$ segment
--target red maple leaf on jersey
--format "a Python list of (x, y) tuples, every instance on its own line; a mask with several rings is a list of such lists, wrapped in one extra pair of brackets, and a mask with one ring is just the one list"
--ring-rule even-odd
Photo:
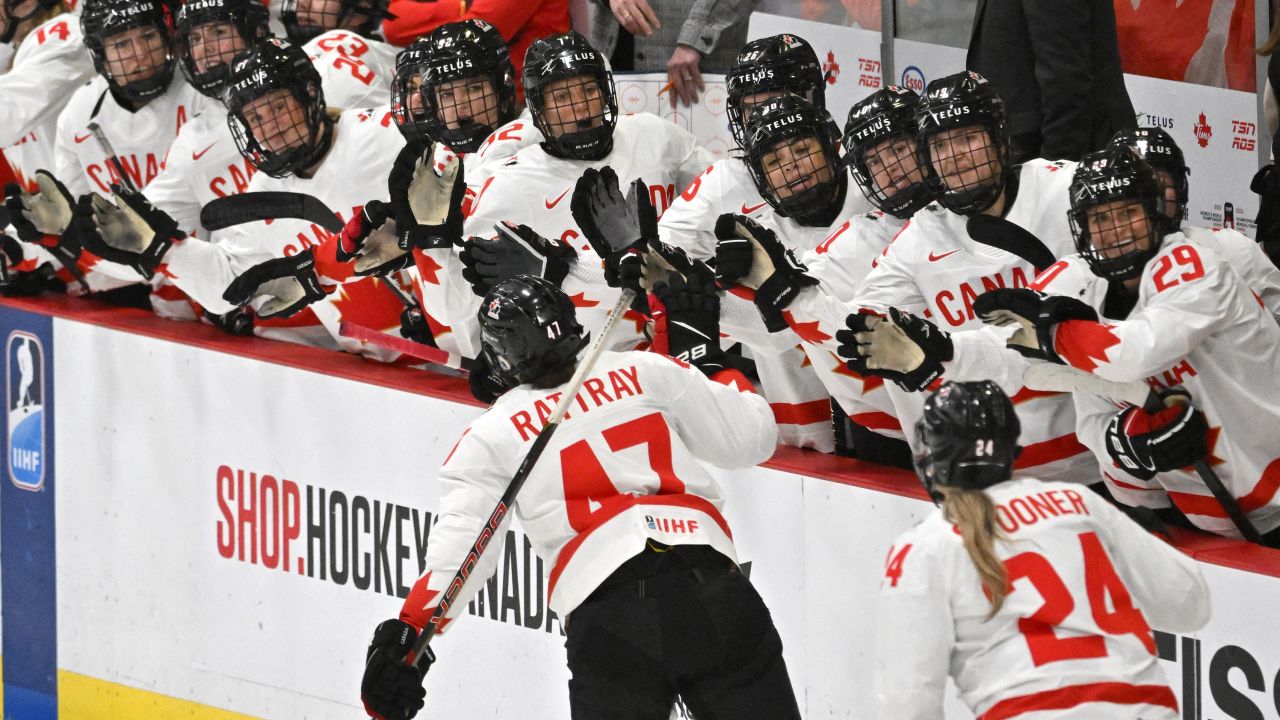
[(428, 254), (419, 250), (414, 249), (414, 259), (421, 278), (423, 282), (439, 285), (440, 281), (437, 273), (444, 268)]
[(405, 308), (404, 304), (393, 292), (383, 285), (384, 280), (377, 278), (367, 278), (359, 281), (342, 285), (338, 288), (333, 304), (339, 310), (342, 320), (368, 328), (382, 331), (391, 328), (399, 328), (401, 314)]
[(569, 297), (575, 308), (587, 308), (599, 306), (600, 302), (586, 299), (585, 292), (580, 292)]
[(803, 322), (796, 321), (790, 311), (785, 310), (781, 313), (786, 322), (801, 339), (812, 344), (819, 345), (825, 341), (831, 339), (831, 335), (825, 333), (820, 330), (820, 325), (819, 321)]
[(883, 378), (875, 375), (870, 375), (864, 376), (848, 368), (847, 364), (834, 353), (830, 355), (836, 360), (837, 364), (833, 371), (837, 375), (848, 377), (862, 382), (862, 394), (865, 395), (882, 386), (884, 382)]
[(1120, 342), (1114, 331), (1115, 326), (1086, 320), (1068, 320), (1059, 324), (1055, 333), (1055, 344), (1058, 354), (1071, 366), (1090, 372), (1094, 371), (1100, 363), (1109, 361), (1106, 350)]
[(1216, 456), (1216, 446), (1220, 438), (1222, 430), (1221, 426), (1211, 426), (1206, 437), (1206, 443), (1208, 448), (1206, 461), (1211, 466), (1221, 465), (1226, 461), (1222, 458)]

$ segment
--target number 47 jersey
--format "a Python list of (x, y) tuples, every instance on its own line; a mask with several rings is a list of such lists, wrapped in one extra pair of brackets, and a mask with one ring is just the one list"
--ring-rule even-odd
[[(660, 354), (631, 351), (603, 353), (569, 407), (562, 424), (550, 440), (517, 497), (515, 511), (538, 556), (552, 567), (548, 585), (549, 606), (563, 617), (651, 539), (666, 544), (707, 544), (736, 561), (731, 532), (722, 512), (722, 492), (701, 462), (724, 468), (747, 467), (765, 461), (775, 450), (778, 432), (768, 403), (758, 395), (707, 379), (700, 371)], [(441, 499), (426, 558), (426, 570), (405, 600), (400, 619), (422, 628), (474, 543), (561, 395), (563, 388), (537, 389), (524, 384), (505, 394), (466, 430), (440, 471)], [(462, 593), (454, 599), (446, 620), (464, 611), (472, 594), (497, 567), (498, 552), (484, 553)]]
[(1022, 478), (1002, 482), (985, 490), (994, 504), (999, 537), (994, 552), (1006, 567), (1009, 591), (1001, 608), (990, 618), (991, 605), (961, 536), (939, 510), (899, 538), (889, 552), (878, 603), (874, 699), (882, 720), (935, 720), (942, 717), (946, 676), (954, 678), (961, 699), (981, 719), (1178, 720), (1177, 701), (1156, 658), (1152, 628), (1187, 633), (1204, 627), (1210, 612), (1208, 589), (1195, 562), (1145, 530), (1084, 486)]

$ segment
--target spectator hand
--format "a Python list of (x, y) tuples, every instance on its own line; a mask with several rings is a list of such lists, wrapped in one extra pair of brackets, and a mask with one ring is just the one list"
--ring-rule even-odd
[(697, 49), (679, 43), (667, 63), (667, 70), (672, 90), (669, 94), (670, 106), (675, 109), (677, 96), (683, 105), (690, 106), (698, 100), (698, 94), (706, 89), (700, 70), (702, 55)]
[(647, 0), (610, 0), (610, 8), (616, 18), (623, 28), (634, 35), (648, 37), (652, 35), (653, 31), (661, 27), (661, 23)]

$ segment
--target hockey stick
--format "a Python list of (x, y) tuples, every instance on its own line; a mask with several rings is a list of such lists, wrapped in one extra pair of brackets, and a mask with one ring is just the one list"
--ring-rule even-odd
[[(1145, 382), (1135, 381), (1124, 383), (1109, 381), (1073, 367), (1049, 363), (1038, 363), (1028, 367), (1024, 375), (1023, 382), (1026, 387), (1036, 390), (1063, 392), (1083, 392), (1125, 402), (1142, 407), (1149, 412), (1155, 412), (1165, 407), (1158, 395)], [(1264, 545), (1261, 535), (1244, 513), (1237, 500), (1229, 491), (1205, 459), (1201, 457), (1194, 464), (1197, 473), (1246, 541)]]
[(119, 177), (121, 186), (130, 192), (137, 194), (141, 192), (128, 175), (113, 147), (99, 124), (94, 121), (88, 124), (87, 128), (94, 138), (96, 143), (107, 158), (107, 162), (114, 166)]
[(256, 221), (287, 218), (307, 220), (332, 233), (340, 233), (345, 224), (332, 210), (316, 197), (301, 193), (282, 191), (259, 191), (238, 194), (212, 200), (201, 209), (200, 224), (210, 231), (214, 231), (237, 225)]
[(341, 322), (339, 326), (340, 336), (357, 340), (379, 347), (440, 365), (448, 366), (450, 356), (447, 351), (349, 322)]
[(606, 346), (609, 336), (634, 299), (634, 291), (623, 290), (617, 302), (575, 371), (542, 431), (538, 435), (521, 463), (508, 487), (491, 513), (488, 520), (459, 569), (444, 592), (437, 606), (405, 658), (406, 664), (416, 665), (437, 633), (454, 600), (459, 594), (489, 543), (495, 536), (522, 486), (527, 479), (546, 446), (559, 426), (569, 406)]

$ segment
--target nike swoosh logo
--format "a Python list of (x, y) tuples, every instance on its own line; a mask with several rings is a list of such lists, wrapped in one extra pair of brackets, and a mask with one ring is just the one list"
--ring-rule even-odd
[(88, 134), (83, 136), (75, 135), (74, 138), (75, 143), (79, 144), (84, 142), (93, 136), (92, 134)]
[(545, 205), (547, 210), (553, 209), (565, 196), (569, 191), (567, 188), (561, 195), (557, 197), (554, 201), (550, 200), (544, 200)]
[(217, 143), (215, 142), (198, 153), (193, 151), (192, 155), (193, 161), (199, 161), (201, 157), (207, 153)]
[(742, 205), (741, 210), (743, 215), (749, 215), (755, 212), (765, 206), (768, 202), (763, 202), (757, 205), (749, 206), (744, 202)]
[(936, 262), (957, 252), (959, 252), (959, 249), (957, 249), (938, 255), (930, 251), (928, 258), (930, 262)]

